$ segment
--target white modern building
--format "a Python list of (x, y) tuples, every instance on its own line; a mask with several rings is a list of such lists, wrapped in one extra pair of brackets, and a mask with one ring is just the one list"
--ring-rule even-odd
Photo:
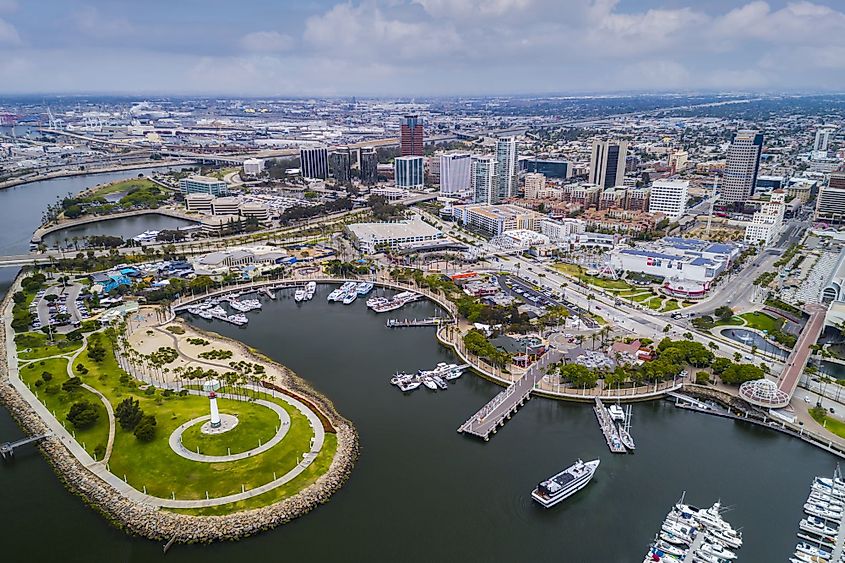
[(255, 158), (252, 158), (244, 160), (243, 167), (244, 175), (254, 177), (260, 176), (264, 170), (264, 160)]
[(572, 236), (586, 232), (586, 225), (584, 221), (577, 219), (563, 219), (559, 220), (545, 219), (540, 222), (540, 232), (549, 237), (550, 241), (560, 242), (569, 241)]
[(720, 273), (728, 268), (733, 260), (740, 252), (740, 246), (727, 243), (712, 243), (707, 241), (674, 237), (666, 237), (657, 241), (634, 248), (616, 248), (611, 253), (611, 265), (624, 271), (651, 275), (664, 278), (664, 290), (674, 294), (685, 294), (691, 297), (701, 297), (709, 288), (711, 283)]
[(495, 157), (489, 155), (481, 156), (476, 155), (471, 157), (471, 188), (474, 203), (479, 204), (491, 204), (496, 183), (496, 161)]
[(186, 210), (190, 212), (207, 213), (212, 213), (212, 203), (215, 198), (213, 195), (206, 193), (190, 193), (185, 196)]
[(420, 156), (401, 156), (394, 159), (394, 168), (395, 184), (397, 188), (416, 190), (421, 190), (424, 186), (424, 157)]
[(356, 247), (367, 253), (377, 253), (382, 248), (388, 248), (395, 250), (414, 243), (429, 242), (443, 238), (443, 233), (436, 228), (418, 219), (389, 223), (359, 223), (347, 225), (346, 230)]
[(673, 220), (677, 220), (685, 214), (686, 210), (686, 205), (688, 197), (689, 181), (683, 180), (658, 180), (652, 183), (650, 194), (648, 212), (651, 213), (661, 213)]
[(469, 153), (448, 153), (440, 156), (439, 161), (440, 195), (444, 197), (457, 198), (464, 198), (469, 197), (472, 192), (471, 163), (472, 157)]
[(179, 180), (179, 186), (181, 193), (185, 194), (200, 193), (209, 194), (215, 196), (227, 195), (228, 191), (228, 187), (225, 181), (210, 177), (197, 175), (193, 175)]
[(782, 190), (773, 190), (770, 201), (763, 203), (760, 210), (754, 213), (751, 221), (746, 227), (744, 238), (745, 244), (761, 244), (766, 247), (771, 245), (782, 228), (785, 211), (785, 199), (786, 193)]
[(527, 173), (525, 176), (524, 189), (525, 199), (537, 199), (545, 191), (546, 183), (545, 175), (538, 173)]
[(240, 200), (233, 197), (217, 197), (212, 202), (212, 213), (215, 215), (238, 215), (240, 208)]

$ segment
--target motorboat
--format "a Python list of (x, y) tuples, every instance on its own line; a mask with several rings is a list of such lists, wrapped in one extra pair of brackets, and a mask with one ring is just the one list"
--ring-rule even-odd
[(348, 305), (352, 303), (356, 300), (358, 295), (357, 293), (353, 291), (348, 291), (344, 296), (342, 300), (343, 304)]
[(306, 292), (304, 288), (297, 288), (295, 292), (294, 298), (296, 302), (300, 302), (306, 299)]
[(813, 557), (821, 557), (822, 559), (829, 560), (831, 556), (831, 552), (824, 550), (805, 542), (801, 542), (796, 545), (796, 551)]
[(422, 382), (428, 389), (433, 390), (437, 390), (438, 387), (434, 380), (430, 377), (426, 377), (428, 376), (422, 378)]
[(705, 542), (699, 549), (699, 551), (710, 554), (721, 559), (732, 560), (738, 558), (735, 552), (729, 550), (721, 544), (716, 542), (712, 543)]
[(586, 462), (579, 459), (572, 465), (553, 476), (539, 483), (531, 494), (532, 498), (546, 508), (550, 508), (584, 488), (592, 479), (600, 463), (598, 459)]
[(729, 532), (725, 530), (717, 529), (712, 529), (707, 532), (713, 539), (732, 549), (739, 549), (742, 545), (742, 538), (740, 533), (732, 530)]
[(612, 404), (608, 409), (611, 419), (615, 422), (625, 422), (626, 417), (625, 412), (620, 405), (616, 404)]
[(440, 376), (434, 375), (436, 376), (431, 376), (435, 383), (440, 389), (444, 390), (448, 388), (448, 385), (445, 380), (443, 380)]

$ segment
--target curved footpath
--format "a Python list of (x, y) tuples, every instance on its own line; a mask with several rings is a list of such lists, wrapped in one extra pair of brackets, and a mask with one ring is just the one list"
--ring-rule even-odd
[[(159, 499), (160, 504), (151, 504), (149, 496), (129, 486), (108, 471), (104, 463), (94, 461), (62, 425), (39, 401), (19, 377), (17, 355), (11, 323), (12, 295), (19, 287), (21, 281), (17, 278), (0, 305), (4, 319), (0, 329), (0, 348), (6, 356), (6, 362), (0, 362), (0, 401), (27, 434), (51, 432), (53, 436), (40, 444), (40, 449), (66, 486), (114, 524), (130, 533), (157, 540), (174, 540), (183, 544), (237, 539), (276, 527), (302, 515), (328, 500), (346, 481), (358, 455), (358, 437), (352, 425), (337, 413), (330, 401), (315, 391), (283, 365), (280, 370), (284, 375), (277, 385), (297, 395), (306, 397), (332, 424), (337, 434), (337, 450), (328, 471), (297, 494), (272, 505), (221, 516), (195, 516), (172, 512), (162, 508), (196, 508), (208, 506), (201, 501), (175, 501), (198, 504), (167, 506)], [(259, 487), (246, 492), (255, 495), (267, 492)], [(228, 502), (236, 502), (239, 498), (223, 497)], [(320, 421), (311, 419), (310, 423), (317, 428)], [(255, 358), (266, 363), (267, 358)]]

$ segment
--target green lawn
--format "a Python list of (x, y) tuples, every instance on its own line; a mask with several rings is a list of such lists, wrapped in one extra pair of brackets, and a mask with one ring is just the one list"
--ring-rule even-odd
[(781, 329), (785, 321), (782, 319), (773, 317), (764, 313), (758, 312), (751, 312), (739, 316), (746, 321), (746, 326), (759, 330), (771, 332)]
[(645, 303), (650, 309), (655, 310), (659, 310), (663, 304), (662, 298), (658, 297), (655, 297)]
[[(262, 444), (270, 440), (276, 433), (277, 429), (281, 422), (277, 413), (263, 406), (247, 402), (237, 402), (235, 409), (229, 410), (221, 408), (222, 413), (238, 416), (238, 423), (236, 427), (222, 435), (215, 435), (203, 434), (201, 430), (202, 424), (197, 424), (187, 429), (182, 435), (182, 443), (188, 450), (195, 451), (199, 448), (199, 453), (207, 455), (220, 455), (235, 454), (259, 447), (259, 439)], [(222, 407), (224, 399), (218, 399)]]
[[(68, 429), (74, 431), (77, 442), (93, 455), (95, 450), (99, 450), (98, 458), (102, 457), (108, 442), (109, 425), (107, 412), (99, 397), (85, 389), (79, 388), (71, 392), (63, 391), (61, 385), (68, 380), (66, 369), (68, 361), (59, 357), (32, 362), (20, 368), (20, 376), (23, 381), (28, 384), (50, 411), (55, 413), (57, 420), (64, 423)], [(94, 405), (99, 415), (95, 424), (91, 427), (83, 430), (76, 428), (65, 419), (72, 404), (85, 399)], [(42, 378), (43, 371), (53, 376), (51, 380), (45, 383)]]
[(744, 318), (737, 316), (733, 316), (729, 318), (724, 320), (719, 320), (714, 323), (714, 326), (743, 326), (746, 324)]
[[(144, 443), (137, 440), (133, 434), (118, 427), (110, 465), (111, 472), (120, 477), (126, 476), (128, 483), (139, 490), (145, 488), (149, 494), (169, 499), (174, 492), (177, 499), (203, 499), (208, 491), (209, 497), (218, 497), (240, 492), (242, 484), (247, 490), (272, 481), (274, 471), (277, 477), (292, 469), (302, 458), (302, 454), (310, 450), (310, 441), (314, 434), (305, 416), (284, 401), (261, 393), (261, 397), (275, 402), (287, 411), (291, 419), (291, 426), (282, 443), (261, 454), (241, 461), (221, 463), (206, 463), (190, 461), (173, 452), (168, 445), (169, 436), (178, 426), (187, 421), (209, 413), (208, 398), (196, 395), (164, 397), (160, 389), (150, 396), (134, 387), (134, 382), (120, 383), (121, 373), (111, 352), (111, 343), (105, 338), (100, 339), (107, 351), (106, 359), (99, 364), (89, 359), (87, 350), (80, 355), (76, 363), (84, 363), (90, 371), (82, 378), (94, 385), (115, 405), (128, 396), (136, 398), (145, 413), (154, 415), (157, 421), (156, 436), (152, 442)], [(221, 411), (241, 414), (254, 411), (255, 405), (240, 401), (218, 399)], [(273, 433), (279, 418), (271, 411), (264, 409), (274, 415), (275, 420), (266, 432)], [(296, 492), (292, 484), (287, 494)], [(220, 512), (229, 512), (228, 507)]]
[(55, 334), (53, 343), (48, 342), (48, 335), (38, 332), (24, 332), (16, 335), (15, 340), (19, 358), (23, 360), (38, 359), (52, 356), (63, 355), (68, 355), (79, 349), (82, 345), (82, 341), (68, 341), (64, 335)]
[(133, 188), (148, 188), (155, 187), (158, 185), (146, 178), (133, 178), (125, 180), (119, 181), (96, 188), (92, 193), (91, 198), (104, 197), (108, 195), (122, 192), (126, 192)]
[(312, 484), (329, 469), (337, 449), (337, 438), (335, 434), (326, 433), (323, 448), (315, 460), (310, 464), (308, 468), (291, 481), (268, 492), (246, 500), (219, 506), (197, 509), (177, 509), (172, 511), (181, 513), (206, 516), (219, 515), (266, 506), (282, 500)]
[(584, 273), (584, 269), (579, 266), (572, 264), (559, 263), (552, 266), (556, 269), (566, 274), (579, 279), (585, 283), (598, 287), (610, 290), (633, 290), (635, 287), (622, 280), (610, 280), (594, 276), (589, 276)]
[(666, 312), (670, 312), (678, 309), (681, 308), (680, 305), (677, 300), (671, 299), (672, 300), (667, 300), (664, 305), (663, 311)]
[(631, 297), (632, 300), (639, 303), (642, 303), (649, 300), (653, 298), (655, 296), (650, 292), (646, 293), (642, 293), (638, 295)]
[(845, 423), (822, 413), (817, 412), (813, 409), (810, 409), (809, 413), (813, 418), (815, 420), (827, 430), (840, 437), (845, 438)]

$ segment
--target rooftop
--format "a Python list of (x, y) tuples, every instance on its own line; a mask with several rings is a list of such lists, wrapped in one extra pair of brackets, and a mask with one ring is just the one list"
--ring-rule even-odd
[(347, 227), (352, 234), (360, 240), (375, 240), (417, 237), (427, 237), (436, 238), (442, 236), (442, 233), (436, 228), (420, 220), (411, 220), (392, 223), (362, 223), (352, 224)]

